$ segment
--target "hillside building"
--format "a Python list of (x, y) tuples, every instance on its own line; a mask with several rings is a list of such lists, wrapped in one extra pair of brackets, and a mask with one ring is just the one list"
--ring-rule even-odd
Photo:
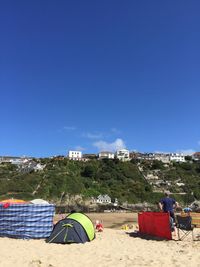
[(111, 203), (111, 199), (107, 194), (105, 195), (99, 195), (96, 200), (96, 203), (103, 204), (110, 204)]
[(68, 156), (69, 159), (72, 160), (81, 160), (82, 158), (82, 152), (80, 151), (69, 151)]
[(177, 153), (173, 153), (169, 154), (170, 161), (181, 162), (185, 162), (185, 156), (183, 154)]
[(196, 152), (192, 155), (192, 159), (196, 161), (200, 161), (200, 152)]
[(119, 149), (121, 150), (117, 150), (116, 153), (116, 158), (122, 161), (129, 161), (130, 160), (129, 151), (130, 150), (124, 149)]
[(100, 152), (98, 156), (99, 156), (99, 159), (114, 159), (115, 155), (113, 152), (103, 151), (101, 152)]

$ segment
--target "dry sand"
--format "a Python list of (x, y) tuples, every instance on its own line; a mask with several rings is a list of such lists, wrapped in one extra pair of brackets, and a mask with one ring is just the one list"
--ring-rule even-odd
[[(200, 266), (200, 241), (192, 241), (191, 236), (183, 241), (159, 241), (140, 237), (133, 231), (137, 230), (135, 221), (137, 216), (134, 214), (121, 213), (123, 214), (89, 214), (92, 220), (103, 220), (103, 225), (114, 229), (107, 228), (101, 233), (97, 233), (96, 238), (94, 241), (83, 244), (62, 245), (56, 244), (46, 244), (44, 240), (19, 240), (7, 238), (0, 238), (0, 266), (3, 267), (11, 266), (18, 267), (64, 267), (68, 266), (73, 267), (108, 267), (112, 266), (116, 267), (141, 266), (164, 266), (168, 267), (173, 266)], [(120, 225), (126, 223), (133, 225), (133, 229), (126, 231), (120, 229)], [(199, 233), (198, 229), (195, 229), (195, 234)]]

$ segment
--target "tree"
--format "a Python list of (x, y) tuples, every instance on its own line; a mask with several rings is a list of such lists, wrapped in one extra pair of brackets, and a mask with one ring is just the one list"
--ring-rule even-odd
[(151, 167), (152, 170), (156, 170), (157, 169), (161, 170), (165, 169), (163, 162), (158, 160), (154, 160)]
[(192, 169), (192, 164), (188, 162), (184, 162), (186, 163), (183, 163), (180, 165), (182, 169), (186, 170), (187, 171), (193, 170)]
[(96, 172), (96, 168), (92, 165), (87, 165), (84, 170), (81, 174), (83, 175), (81, 176), (88, 177), (94, 177)]
[(188, 155), (186, 156), (185, 157), (186, 162), (187, 161), (191, 161), (192, 159), (192, 157)]

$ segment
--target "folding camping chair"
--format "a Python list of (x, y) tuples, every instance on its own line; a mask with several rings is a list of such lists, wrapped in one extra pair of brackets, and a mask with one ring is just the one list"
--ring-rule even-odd
[[(192, 234), (192, 238), (194, 241), (194, 236), (193, 232), (194, 228), (194, 225), (192, 225), (192, 217), (188, 215), (184, 216), (178, 215), (176, 216), (177, 224), (176, 226), (178, 230), (178, 239), (181, 240), (182, 240), (191, 233)], [(180, 234), (181, 231), (182, 237)]]

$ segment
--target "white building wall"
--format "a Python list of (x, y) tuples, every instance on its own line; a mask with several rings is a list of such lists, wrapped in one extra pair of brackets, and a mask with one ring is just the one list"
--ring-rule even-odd
[(129, 161), (130, 159), (129, 151), (126, 149), (120, 149), (122, 150), (117, 150), (116, 155), (117, 158), (122, 161)]
[(106, 204), (110, 204), (111, 202), (111, 198), (107, 195), (99, 195), (97, 198), (96, 203)]
[(99, 154), (99, 158), (105, 158), (110, 159), (114, 159), (114, 153), (110, 152), (100, 152)]
[(169, 158), (170, 156), (170, 161), (181, 162), (185, 162), (185, 156), (182, 154), (177, 153), (174, 153), (170, 154)]
[(170, 162), (170, 158), (169, 155), (165, 154), (155, 154), (155, 160), (158, 160), (163, 162), (164, 163), (169, 163)]
[(82, 158), (82, 152), (80, 151), (69, 151), (68, 155), (69, 159), (78, 160)]

